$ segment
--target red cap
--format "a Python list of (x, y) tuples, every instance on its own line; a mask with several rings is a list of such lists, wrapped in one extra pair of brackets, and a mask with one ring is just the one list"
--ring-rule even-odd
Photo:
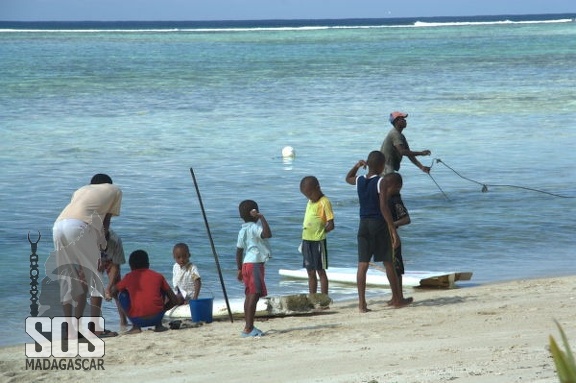
[(394, 122), (397, 118), (401, 117), (405, 118), (409, 115), (403, 112), (395, 111), (391, 113), (390, 114), (389, 120), (391, 124), (394, 124)]

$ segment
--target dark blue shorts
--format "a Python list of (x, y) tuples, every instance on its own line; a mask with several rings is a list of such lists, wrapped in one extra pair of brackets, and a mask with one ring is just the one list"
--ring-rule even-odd
[(358, 262), (370, 262), (371, 258), (376, 262), (393, 262), (393, 250), (391, 244), (391, 240), (388, 228), (386, 222), (382, 219), (362, 218), (361, 217), (357, 236), (358, 244)]
[[(162, 320), (165, 313), (163, 310), (156, 315), (144, 318), (140, 317), (128, 317), (134, 326), (139, 327), (150, 327), (160, 325), (162, 324)], [(125, 313), (128, 313), (130, 308), (130, 297), (127, 291), (123, 291), (118, 294), (118, 300), (121, 306)]]
[(303, 267), (309, 270), (324, 270), (328, 268), (328, 260), (327, 243), (326, 239), (319, 241), (315, 241), (303, 240), (302, 243)]

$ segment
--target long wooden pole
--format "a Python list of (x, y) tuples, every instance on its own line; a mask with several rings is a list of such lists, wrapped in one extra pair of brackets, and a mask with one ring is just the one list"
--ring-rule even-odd
[(197, 181), (192, 167), (190, 169), (191, 174), (197, 194), (200, 206), (203, 216), (204, 220), (211, 246), (218, 272), (224, 296), (227, 308), (229, 315), (230, 321), (233, 322), (233, 317), (232, 313), (228, 299), (224, 282), (220, 265), (218, 256), (216, 251), (211, 233), (202, 200)]

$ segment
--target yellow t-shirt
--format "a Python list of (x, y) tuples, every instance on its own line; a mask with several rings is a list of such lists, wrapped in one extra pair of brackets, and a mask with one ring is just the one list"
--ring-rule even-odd
[(304, 218), (303, 225), (302, 238), (303, 240), (318, 241), (325, 239), (326, 235), (325, 227), (327, 222), (334, 219), (332, 207), (330, 201), (326, 196), (322, 196), (317, 202), (308, 201)]
[(120, 213), (122, 193), (118, 186), (106, 183), (104, 184), (92, 184), (84, 186), (74, 192), (70, 203), (64, 209), (56, 221), (64, 219), (77, 219), (85, 222), (93, 226), (98, 230), (102, 230), (102, 223), (107, 213), (117, 217)]

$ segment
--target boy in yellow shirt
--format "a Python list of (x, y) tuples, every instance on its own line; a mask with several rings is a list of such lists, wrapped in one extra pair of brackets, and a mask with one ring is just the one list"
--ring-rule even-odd
[(322, 192), (319, 182), (315, 176), (306, 176), (301, 180), (300, 187), (300, 191), (309, 200), (307, 204), (303, 222), (302, 241), (303, 267), (306, 268), (308, 275), (309, 292), (312, 294), (317, 292), (318, 278), (320, 281), (321, 289), (321, 293), (328, 294), (328, 279), (326, 273), (328, 266), (328, 256), (326, 234), (334, 229), (334, 216), (330, 201)]

